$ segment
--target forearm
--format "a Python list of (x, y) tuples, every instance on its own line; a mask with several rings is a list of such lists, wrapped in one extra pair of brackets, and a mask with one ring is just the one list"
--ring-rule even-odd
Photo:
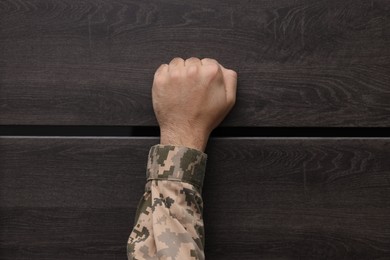
[(201, 193), (207, 156), (200, 151), (180, 146), (157, 145), (152, 147), (149, 154), (147, 177), (148, 181), (137, 211), (135, 225), (128, 241), (128, 259), (134, 259), (170, 259), (204, 259), (204, 228), (202, 215), (203, 205)]

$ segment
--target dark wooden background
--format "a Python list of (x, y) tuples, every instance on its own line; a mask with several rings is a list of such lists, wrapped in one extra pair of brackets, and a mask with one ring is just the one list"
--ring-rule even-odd
[[(0, 259), (126, 259), (126, 243), (133, 224), (137, 203), (143, 192), (147, 154), (151, 145), (158, 143), (158, 137), (132, 136), (100, 136), (94, 127), (121, 127), (157, 127), (152, 108), (150, 90), (154, 71), (162, 63), (167, 63), (174, 57), (211, 57), (239, 73), (237, 105), (221, 126), (237, 129), (233, 137), (213, 137), (207, 149), (209, 157), (204, 189), (206, 237), (206, 255), (208, 259), (390, 259), (390, 137), (390, 61), (390, 1), (386, 0), (289, 0), (166, 1), (88, 0), (0, 0), (0, 130), (9, 129), (0, 133)], [(89, 126), (94, 136), (68, 136), (68, 126)], [(285, 130), (288, 136), (258, 137), (270, 127)], [(56, 134), (39, 135), (39, 129), (58, 125)], [(302, 130), (312, 126), (310, 136), (302, 136)], [(13, 129), (25, 129), (24, 135), (9, 133)], [(324, 137), (324, 129), (332, 129), (332, 136)], [(363, 128), (364, 132), (357, 138), (356, 130)], [(377, 137), (378, 130), (388, 133)]]

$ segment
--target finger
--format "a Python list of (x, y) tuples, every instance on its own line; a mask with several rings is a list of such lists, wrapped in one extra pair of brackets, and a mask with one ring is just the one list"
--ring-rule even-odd
[(227, 69), (223, 69), (224, 78), (226, 90), (226, 96), (228, 101), (231, 105), (232, 106), (234, 105), (236, 100), (237, 84), (237, 73), (233, 70)]
[(237, 80), (238, 74), (237, 76), (237, 72), (231, 69), (227, 69), (225, 68), (221, 65), (223, 72), (227, 76), (234, 79), (235, 80)]
[[(184, 66), (184, 61), (183, 59), (179, 57), (175, 57), (174, 60), (173, 58), (169, 64), (169, 67), (175, 67)], [(168, 69), (169, 71), (169, 68)]]
[(201, 65), (201, 63), (200, 59), (195, 57), (192, 57), (185, 60), (185, 66), (197, 65)]
[(158, 68), (155, 73), (155, 77), (156, 76), (167, 71), (168, 69), (168, 64), (161, 64)]
[(226, 76), (234, 79), (237, 80), (237, 72), (231, 69), (228, 69), (226, 68), (222, 65), (220, 65), (223, 72)]
[(202, 65), (212, 64), (216, 64), (221, 65), (214, 59), (209, 58), (205, 58), (201, 60)]

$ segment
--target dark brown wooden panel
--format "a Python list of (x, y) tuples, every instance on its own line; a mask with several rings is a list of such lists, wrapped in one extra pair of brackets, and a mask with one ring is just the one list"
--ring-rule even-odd
[(134, 222), (135, 211), (143, 192), (146, 178), (146, 168), (147, 156), (150, 146), (158, 142), (156, 138), (149, 139), (97, 137), (88, 138), (44, 137), (7, 137), (0, 140), (0, 259), (126, 259), (126, 243)]
[(210, 259), (387, 259), (390, 255), (390, 167), (390, 139), (320, 138), (287, 138), (283, 139), (261, 138), (213, 140), (209, 147), (208, 170), (203, 194), (205, 199), (206, 250)]
[(12, 207), (16, 206), (23, 207), (86, 207), (95, 208), (118, 207), (136, 207), (142, 193), (146, 178), (146, 169), (147, 157), (150, 146), (159, 142), (156, 138), (147, 139), (115, 138), (69, 138), (63, 137), (41, 138), (37, 137), (25, 138), (1, 138), (0, 160), (2, 174), (1, 178), (2, 188), (0, 201), (2, 206)]
[(126, 242), (131, 231), (134, 210), (132, 206), (125, 208), (105, 208), (39, 207), (1, 207), (1, 239), (0, 258), (4, 260), (23, 259), (78, 259), (82, 260), (87, 259), (126, 259)]
[(150, 98), (150, 89), (154, 71), (160, 63), (167, 62), (176, 55), (186, 58), (193, 56), (217, 58), (224, 65), (239, 71), (239, 88), (237, 105), (223, 124), (227, 126), (390, 126), (390, 2), (386, 0), (309, 1), (305, 0), (227, 1), (124, 1), (30, 0), (13, 1), (5, 0), (0, 3), (0, 124), (111, 125), (156, 125)]
[[(207, 151), (209, 155), (204, 190), (206, 237), (206, 256), (211, 259), (386, 259), (390, 254), (390, 160), (390, 138), (224, 138), (211, 140)], [(0, 259), (125, 259), (125, 244), (134, 220), (135, 210), (145, 183), (146, 156), (150, 146), (158, 142), (156, 138), (63, 138), (5, 137), (0, 139), (0, 220), (1, 230)]]

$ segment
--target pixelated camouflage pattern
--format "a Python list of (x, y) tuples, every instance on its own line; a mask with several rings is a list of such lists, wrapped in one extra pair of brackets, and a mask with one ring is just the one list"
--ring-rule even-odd
[(207, 155), (200, 151), (182, 146), (156, 145), (150, 149), (147, 167), (147, 182), (145, 186), (145, 193), (141, 199), (136, 213), (135, 224), (127, 242), (127, 251), (128, 259), (138, 260), (145, 259), (160, 259), (169, 260), (204, 259), (204, 243), (203, 204), (201, 192), (205, 170)]
[(204, 172), (207, 156), (199, 151), (185, 147), (175, 146), (168, 146), (156, 145), (151, 148), (149, 155), (147, 170), (147, 180), (158, 179), (163, 179), (187, 182), (198, 188), (201, 188), (203, 184)]

